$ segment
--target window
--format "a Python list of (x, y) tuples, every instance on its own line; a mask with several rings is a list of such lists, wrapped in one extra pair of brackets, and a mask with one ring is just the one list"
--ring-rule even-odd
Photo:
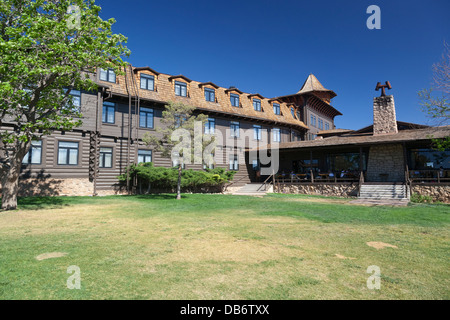
[(181, 96), (186, 97), (187, 95), (187, 84), (183, 82), (180, 82), (176, 81), (175, 84), (175, 93), (177, 96)]
[(257, 99), (253, 99), (253, 106), (255, 111), (261, 111), (261, 100)]
[(175, 115), (175, 128), (178, 128), (184, 124), (187, 120), (187, 118), (185, 116)]
[(310, 124), (315, 127), (316, 125), (316, 117), (313, 115), (310, 116), (310, 121), (311, 123)]
[(281, 130), (278, 128), (273, 128), (273, 141), (276, 142), (281, 142)]
[(230, 155), (229, 160), (229, 170), (237, 171), (239, 170), (239, 166), (238, 155)]
[(31, 147), (29, 151), (25, 156), (22, 162), (22, 164), (28, 165), (29, 164), (41, 164), (42, 156), (42, 141), (32, 141), (31, 143)]
[(231, 121), (230, 125), (231, 137), (238, 138), (240, 137), (240, 124), (239, 122)]
[(142, 107), (140, 108), (139, 119), (139, 126), (142, 128), (153, 128), (154, 126), (154, 113), (153, 109), (149, 108)]
[(301, 117), (299, 109), (296, 113), (298, 121), (299, 120), (301, 120)]
[(105, 69), (100, 69), (100, 79), (101, 81), (105, 81), (115, 83), (116, 81), (116, 77), (115, 73), (113, 69), (103, 70)]
[(275, 115), (280, 115), (280, 105), (275, 103), (273, 104), (273, 108)]
[(150, 75), (142, 74), (140, 76), (140, 88), (146, 90), (154, 91), (154, 76)]
[(115, 122), (115, 104), (110, 102), (105, 102), (103, 103), (103, 107), (102, 122), (105, 123), (114, 124)]
[[(71, 90), (69, 94), (72, 100), (73, 110), (71, 111), (78, 112), (79, 112), (81, 107), (81, 91), (72, 89)], [(65, 94), (66, 93), (68, 89), (63, 89)], [(69, 107), (71, 106), (67, 105), (67, 109), (71, 108)]]
[[(366, 170), (366, 155), (364, 152), (362, 155), (362, 162), (360, 160), (360, 153), (341, 153), (339, 154), (333, 154), (327, 155), (327, 163), (328, 169), (329, 167), (332, 172), (353, 171)], [(363, 168), (360, 168), (360, 163), (362, 163)]]
[(66, 142), (60, 141), (58, 144), (58, 165), (78, 165), (78, 150), (79, 146), (78, 142)]
[(292, 116), (294, 119), (295, 117), (295, 111), (293, 107), (290, 108)]
[(209, 156), (209, 157), (204, 158), (203, 163), (203, 169), (214, 169), (214, 153), (211, 153)]
[(320, 117), (318, 120), (318, 128), (322, 130), (323, 128), (323, 121)]
[(109, 147), (101, 147), (100, 150), (99, 167), (102, 168), (112, 168), (113, 150), (113, 148)]
[(205, 134), (211, 134), (211, 135), (215, 133), (215, 119), (213, 118), (208, 118), (208, 119), (205, 124)]
[(253, 126), (254, 130), (254, 139), (257, 140), (261, 140), (261, 135), (262, 127), (259, 125), (255, 125)]
[(325, 122), (325, 130), (330, 130), (330, 126), (328, 122)]
[(252, 161), (252, 168), (254, 171), (258, 171), (260, 167), (260, 165), (259, 160), (255, 159), (253, 160)]
[(138, 152), (138, 163), (145, 163), (152, 162), (152, 151), (150, 150), (143, 150), (139, 149)]
[(206, 88), (204, 89), (205, 95), (205, 100), (211, 102), (215, 102), (215, 91), (214, 89)]
[[(178, 167), (180, 163), (180, 157), (179, 153), (174, 151), (173, 153), (172, 160), (172, 167)], [(182, 169), (184, 169), (186, 164), (182, 163), (181, 164)]]
[(231, 105), (235, 107), (239, 107), (240, 105), (239, 95), (235, 94), (230, 94), (230, 99)]

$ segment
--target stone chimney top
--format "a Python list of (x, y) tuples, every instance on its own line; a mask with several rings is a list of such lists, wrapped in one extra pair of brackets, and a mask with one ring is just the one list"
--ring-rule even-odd
[(394, 97), (391, 95), (385, 96), (375, 97), (373, 103), (373, 113), (374, 117), (373, 128), (373, 135), (394, 134), (398, 133), (395, 108)]

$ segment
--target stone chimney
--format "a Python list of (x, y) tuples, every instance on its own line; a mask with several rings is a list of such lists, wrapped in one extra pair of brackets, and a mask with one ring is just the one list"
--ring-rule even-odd
[(373, 126), (373, 135), (394, 134), (398, 133), (395, 108), (394, 98), (391, 94), (387, 96), (374, 97), (373, 108), (373, 113), (374, 117)]

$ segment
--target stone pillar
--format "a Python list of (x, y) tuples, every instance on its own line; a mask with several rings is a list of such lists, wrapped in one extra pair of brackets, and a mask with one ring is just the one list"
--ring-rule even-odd
[(394, 97), (391, 95), (387, 96), (374, 97), (373, 108), (374, 121), (373, 123), (373, 135), (388, 134), (394, 134), (398, 133), (395, 108)]

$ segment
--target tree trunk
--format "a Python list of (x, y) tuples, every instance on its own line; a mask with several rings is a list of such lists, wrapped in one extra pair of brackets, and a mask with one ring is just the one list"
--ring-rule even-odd
[(181, 199), (181, 182), (182, 170), (182, 166), (183, 165), (179, 164), (178, 172), (178, 176), (177, 191), (177, 195), (176, 199), (179, 200)]
[(5, 145), (2, 145), (1, 156), (7, 160), (3, 167), (0, 171), (0, 181), (2, 189), (1, 198), (1, 210), (15, 210), (17, 207), (17, 198), (19, 186), (19, 178), (22, 166), (22, 162), (24, 157), (28, 151), (31, 146), (31, 141), (26, 142), (18, 141), (15, 145), (15, 150), (11, 152), (11, 156), (9, 158), (7, 152), (5, 152)]
[(14, 168), (12, 167), (8, 170), (2, 173), (1, 182), (2, 188), (1, 201), (2, 199), (1, 208), (3, 210), (15, 210), (17, 207), (18, 182), (20, 170), (20, 165), (19, 168)]

